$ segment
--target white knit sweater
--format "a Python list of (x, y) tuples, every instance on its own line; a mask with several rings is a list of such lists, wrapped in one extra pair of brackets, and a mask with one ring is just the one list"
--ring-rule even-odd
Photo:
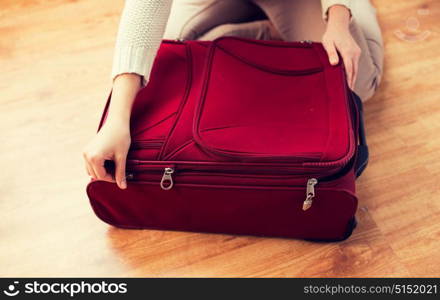
[[(117, 75), (124, 73), (135, 73), (143, 76), (144, 85), (148, 80), (155, 56), (163, 36), (170, 12), (172, 0), (126, 0), (120, 21), (114, 54), (112, 72), (111, 76), (113, 80)], [(350, 0), (321, 0), (323, 17), (326, 20), (328, 8), (336, 4), (344, 5), (350, 9)]]

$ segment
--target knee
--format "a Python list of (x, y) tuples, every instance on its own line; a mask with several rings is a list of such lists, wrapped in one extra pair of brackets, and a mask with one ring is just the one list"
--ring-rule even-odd
[(377, 72), (376, 72), (367, 80), (357, 80), (355, 86), (353, 90), (361, 99), (364, 102), (372, 98), (378, 89), (381, 81), (381, 73)]
[(210, 30), (198, 39), (205, 40), (212, 40), (219, 37), (224, 36), (237, 36), (247, 38), (264, 40), (277, 39), (281, 39), (272, 24), (269, 20), (260, 20), (243, 23), (229, 23), (220, 25)]
[(219, 37), (226, 36), (240, 36), (240, 31), (238, 27), (237, 29), (237, 24), (228, 23), (226, 24), (219, 25), (211, 29), (201, 36), (200, 35), (199, 40), (213, 40)]
[(195, 40), (197, 39), (199, 35), (198, 32), (189, 26), (184, 26), (178, 36), (179, 39), (188, 40)]

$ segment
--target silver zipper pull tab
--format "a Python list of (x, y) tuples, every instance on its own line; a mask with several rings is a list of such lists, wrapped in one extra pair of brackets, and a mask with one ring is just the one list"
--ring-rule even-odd
[(308, 209), (312, 206), (313, 199), (315, 195), (315, 186), (318, 182), (319, 181), (315, 178), (310, 178), (312, 179), (308, 179), (307, 184), (306, 194), (306, 198), (303, 203), (303, 211), (307, 210)]
[(172, 175), (174, 171), (174, 168), (168, 167), (167, 166), (164, 170), (164, 172), (160, 183), (160, 187), (164, 190), (170, 190), (173, 186), (173, 182)]

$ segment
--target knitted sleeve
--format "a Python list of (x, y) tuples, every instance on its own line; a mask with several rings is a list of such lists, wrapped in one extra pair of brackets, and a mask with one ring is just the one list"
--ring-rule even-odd
[(327, 22), (328, 14), (328, 10), (331, 6), (336, 5), (342, 5), (346, 7), (350, 10), (350, 14), (351, 12), (351, 0), (321, 0), (322, 12), (322, 16)]
[(143, 85), (148, 81), (152, 65), (161, 42), (169, 15), (172, 0), (126, 0), (123, 10), (119, 25), (114, 53), (111, 77), (113, 79), (118, 75), (124, 73), (135, 73), (143, 76)]

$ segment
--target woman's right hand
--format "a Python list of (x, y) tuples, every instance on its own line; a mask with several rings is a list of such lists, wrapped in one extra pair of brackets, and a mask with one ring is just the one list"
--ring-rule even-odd
[[(131, 141), (130, 130), (130, 120), (131, 108), (135, 97), (141, 86), (141, 76), (134, 74), (130, 74), (124, 73), (116, 77), (114, 81), (110, 105), (106, 121), (100, 130), (86, 146), (83, 152), (87, 172), (92, 178), (112, 182), (116, 182), (119, 188), (124, 189), (127, 187), (125, 170), (126, 168), (126, 160)], [(104, 166), (105, 160), (112, 160), (115, 164), (115, 175), (108, 173)]]

